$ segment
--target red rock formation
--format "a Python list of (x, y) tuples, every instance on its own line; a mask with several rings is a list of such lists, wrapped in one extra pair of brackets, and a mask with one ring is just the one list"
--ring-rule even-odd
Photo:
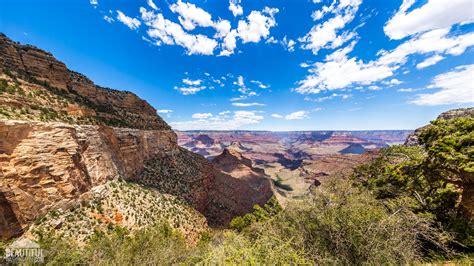
[[(95, 186), (119, 177), (134, 179), (143, 171), (145, 161), (170, 151), (176, 149), (176, 136), (172, 130), (151, 131), (134, 129), (114, 128), (103, 126), (76, 126), (60, 123), (50, 123), (15, 121), (0, 121), (0, 192), (4, 199), (2, 204), (4, 220), (11, 219), (11, 214), (5, 214), (9, 211), (13, 213), (16, 221), (12, 225), (17, 229), (25, 227), (37, 217), (43, 215), (48, 211), (75, 199)], [(4, 232), (7, 228), (0, 228)], [(22, 230), (14, 230), (18, 233)]]
[(218, 171), (215, 181), (210, 192), (210, 203), (206, 211), (206, 215), (213, 218), (211, 220), (214, 224), (227, 225), (233, 217), (243, 215), (252, 211), (255, 204), (263, 206), (273, 195), (271, 179), (264, 173), (263, 169), (253, 168), (251, 160), (242, 156), (239, 152), (231, 149), (225, 149), (222, 154), (213, 159), (212, 163)]
[(171, 129), (156, 113), (156, 110), (145, 101), (141, 99), (131, 92), (114, 90), (100, 87), (96, 85), (86, 77), (76, 72), (69, 70), (64, 63), (60, 62), (49, 53), (30, 45), (23, 45), (14, 42), (4, 35), (0, 33), (0, 72), (7, 72), (29, 81), (43, 85), (48, 88), (59, 89), (77, 98), (81, 103), (89, 108), (93, 109), (101, 120), (116, 120), (126, 125), (126, 127), (145, 129)]

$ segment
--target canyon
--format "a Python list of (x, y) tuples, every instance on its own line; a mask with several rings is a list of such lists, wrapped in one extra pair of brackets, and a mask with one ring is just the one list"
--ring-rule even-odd
[[(131, 229), (142, 228), (147, 224), (136, 217), (142, 214), (133, 211), (137, 194), (154, 194), (158, 196), (139, 199), (143, 205), (160, 207), (155, 198), (169, 203), (165, 209), (173, 211), (173, 215), (162, 210), (147, 223), (151, 224), (165, 218), (173, 220), (172, 224), (190, 238), (189, 242), (196, 243), (200, 236), (197, 232), (202, 232), (207, 225), (226, 226), (233, 217), (252, 211), (254, 204), (264, 205), (272, 195), (271, 183), (264, 175), (252, 177), (253, 183), (217, 168), (203, 157), (179, 147), (176, 134), (148, 103), (132, 93), (104, 88), (96, 85), (84, 76), (68, 69), (65, 64), (57, 60), (49, 53), (35, 47), (14, 42), (2, 34), (0, 38), (0, 169), (0, 238), (7, 239), (26, 233), (33, 234), (35, 227), (58, 229), (64, 222), (72, 219), (68, 210), (79, 210), (84, 223), (90, 223), (100, 229), (104, 225), (117, 222)], [(129, 186), (134, 187), (127, 201), (115, 194), (117, 187), (125, 187), (120, 191), (130, 191)], [(188, 217), (190, 214), (196, 218), (177, 221), (173, 217)], [(193, 220), (199, 220), (200, 230), (194, 230)], [(84, 202), (92, 202), (95, 209), (91, 209)], [(124, 185), (109, 185), (118, 181), (128, 184)], [(242, 163), (232, 156), (236, 164)], [(83, 233), (92, 234), (93, 230)]]

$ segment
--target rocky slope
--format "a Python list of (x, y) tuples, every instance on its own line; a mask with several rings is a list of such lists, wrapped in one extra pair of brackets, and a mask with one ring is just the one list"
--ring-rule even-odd
[[(1, 177), (0, 192), (6, 200), (0, 207), (4, 210), (10, 210), (14, 215), (8, 224), (13, 228), (12, 232), (5, 236), (17, 234), (37, 217), (43, 215), (48, 211), (57, 207), (69, 205), (93, 187), (105, 183), (106, 181), (119, 178), (134, 179), (144, 168), (144, 162), (160, 154), (165, 154), (176, 149), (176, 135), (170, 130), (141, 130), (92, 125), (72, 125), (61, 123), (52, 123), (17, 121), (0, 121), (0, 168)], [(8, 230), (2, 227), (2, 231)]]
[(225, 149), (222, 154), (213, 159), (212, 163), (219, 172), (217, 175), (216, 181), (213, 187), (210, 191), (211, 197), (214, 201), (207, 212), (208, 216), (212, 217), (221, 224), (226, 224), (235, 216), (239, 216), (251, 212), (255, 204), (263, 205), (272, 197), (273, 193), (272, 181), (265, 173), (263, 169), (253, 167), (251, 160), (245, 157), (239, 152), (233, 149)]
[(100, 87), (84, 76), (67, 68), (65, 64), (55, 59), (52, 54), (32, 46), (15, 43), (0, 32), (0, 73), (4, 73), (0, 78), (0, 91), (3, 95), (0, 99), (1, 112), (0, 117), (29, 119), (40, 118), (47, 120), (70, 122), (77, 124), (103, 124), (123, 127), (144, 129), (167, 130), (171, 128), (156, 114), (156, 110), (145, 101), (130, 92), (114, 90)]
[[(36, 221), (35, 228), (55, 228), (69, 236), (90, 235), (91, 230), (82, 228), (92, 224), (99, 229), (117, 224), (133, 229), (165, 219), (188, 236), (191, 243), (195, 243), (208, 222), (201, 220), (203, 214), (212, 225), (225, 226), (233, 216), (251, 211), (254, 204), (265, 204), (268, 190), (261, 196), (259, 190), (242, 178), (236, 178), (217, 169), (203, 157), (178, 147), (176, 134), (156, 113), (155, 109), (132, 93), (101, 88), (82, 75), (67, 69), (65, 65), (54, 58), (51, 54), (31, 46), (19, 45), (0, 33), (0, 238), (10, 238), (24, 233)], [(125, 180), (126, 187), (135, 186), (132, 190), (116, 189), (111, 186), (118, 180)], [(95, 206), (93, 211), (89, 205), (83, 206), (83, 200)], [(80, 210), (72, 216), (68, 210)], [(188, 208), (199, 211), (198, 216)], [(64, 229), (73, 227), (72, 233)], [(105, 193), (95, 193), (98, 189)], [(195, 217), (179, 219), (175, 217)], [(105, 208), (98, 208), (96, 203)]]

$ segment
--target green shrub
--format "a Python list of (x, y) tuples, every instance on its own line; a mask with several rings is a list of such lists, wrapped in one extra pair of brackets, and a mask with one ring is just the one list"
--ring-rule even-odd
[(240, 232), (241, 231), (248, 227), (253, 223), (266, 221), (278, 213), (282, 210), (282, 208), (275, 196), (272, 196), (268, 202), (263, 206), (263, 208), (258, 205), (254, 205), (254, 212), (250, 213), (243, 216), (238, 216), (232, 219), (230, 223), (230, 228), (234, 229)]

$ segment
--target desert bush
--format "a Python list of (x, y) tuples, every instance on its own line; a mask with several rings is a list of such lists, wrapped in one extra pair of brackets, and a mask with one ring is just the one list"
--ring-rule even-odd
[[(251, 239), (277, 239), (284, 243), (289, 243), (293, 250), (304, 251), (304, 257), (319, 264), (342, 264), (346, 265), (375, 264), (402, 264), (411, 263), (422, 260), (422, 243), (419, 236), (425, 236), (437, 241), (440, 246), (444, 245), (438, 231), (433, 229), (429, 218), (422, 219), (415, 215), (408, 209), (400, 208), (393, 210), (380, 203), (367, 191), (352, 187), (351, 182), (338, 180), (328, 184), (325, 188), (319, 189), (306, 199), (290, 202), (284, 210), (266, 223), (254, 224), (248, 234)], [(443, 237), (447, 236), (441, 233)]]
[(173, 264), (185, 261), (190, 250), (186, 245), (182, 236), (165, 223), (161, 223), (132, 233), (125, 229), (120, 227), (114, 227), (105, 232), (97, 231), (86, 244), (82, 246), (78, 246), (75, 240), (51, 234), (40, 234), (39, 243), (46, 252), (46, 264), (53, 265), (76, 265), (80, 264), (101, 265), (164, 265)]
[(282, 208), (275, 196), (272, 196), (268, 202), (262, 207), (258, 205), (254, 205), (254, 211), (243, 216), (238, 216), (232, 219), (230, 223), (230, 228), (234, 229), (240, 232), (241, 231), (249, 227), (252, 223), (263, 222), (268, 220), (282, 210)]
[(373, 161), (357, 168), (354, 175), (358, 182), (372, 191), (378, 199), (387, 202), (399, 202), (420, 216), (431, 216), (447, 230), (451, 232), (455, 237), (451, 245), (459, 251), (464, 252), (474, 247), (474, 226), (472, 217), (466, 207), (472, 194), (474, 175), (474, 154), (472, 146), (474, 142), (474, 117), (461, 117), (448, 120), (440, 119), (434, 121), (419, 134), (419, 140), (422, 145), (414, 147), (395, 146), (382, 150), (380, 156)]

